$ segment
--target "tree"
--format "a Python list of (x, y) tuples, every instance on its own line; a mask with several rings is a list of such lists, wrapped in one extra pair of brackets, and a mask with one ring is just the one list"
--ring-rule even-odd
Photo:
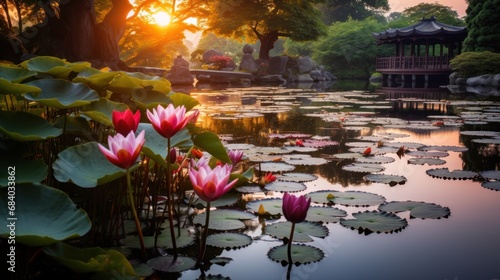
[(485, 51), (500, 52), (500, 22), (497, 17), (500, 11), (500, 0), (468, 0), (468, 7), (466, 11), (467, 14), (466, 19), (466, 25), (468, 29), (468, 35), (464, 42), (464, 50), (469, 51)]
[(207, 32), (212, 32), (218, 35), (229, 36), (235, 38), (257, 38), (260, 42), (259, 59), (269, 59), (269, 52), (274, 46), (279, 37), (288, 37), (297, 41), (302, 41), (315, 40), (320, 36), (325, 34), (325, 27), (321, 20), (321, 12), (313, 6), (319, 1), (293, 0), (287, 1), (267, 0), (243, 1), (239, 0), (212, 0), (210, 9), (212, 13), (207, 20)]
[(323, 20), (328, 26), (334, 22), (339, 21), (344, 22), (350, 19), (361, 20), (371, 17), (379, 17), (383, 21), (382, 13), (389, 10), (389, 5), (387, 0), (367, 0), (363, 1), (355, 0), (326, 0), (325, 3), (318, 5), (323, 14)]
[(406, 9), (402, 12), (402, 16), (407, 18), (408, 21), (413, 24), (419, 22), (423, 18), (429, 18), (433, 16), (440, 22), (456, 26), (463, 26), (464, 22), (459, 16), (457, 12), (450, 7), (446, 6), (436, 3), (433, 4), (429, 3), (421, 3), (417, 5)]

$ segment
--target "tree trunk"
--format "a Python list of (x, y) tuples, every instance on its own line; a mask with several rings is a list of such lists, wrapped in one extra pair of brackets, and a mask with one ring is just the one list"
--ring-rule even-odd
[(278, 39), (278, 31), (272, 31), (270, 32), (265, 34), (261, 36), (259, 36), (259, 39), (261, 44), (259, 52), (259, 59), (269, 60), (269, 54), (270, 50), (274, 48), (274, 44)]

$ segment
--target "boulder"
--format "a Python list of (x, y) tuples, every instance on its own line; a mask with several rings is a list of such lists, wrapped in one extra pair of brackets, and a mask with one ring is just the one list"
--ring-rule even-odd
[(492, 82), (493, 75), (489, 74), (485, 74), (487, 75), (476, 76), (478, 77), (472, 77), (467, 79), (467, 86), (473, 87), (476, 86), (480, 86), (487, 87), (491, 86)]
[(309, 74), (311, 78), (315, 81), (326, 81), (326, 80), (321, 71), (321, 70), (317, 69), (319, 70), (312, 70)]
[(286, 67), (288, 59), (288, 57), (286, 56), (276, 56), (270, 58), (268, 67), (267, 72), (270, 75), (284, 75), (286, 72)]
[(165, 76), (166, 79), (172, 84), (192, 84), (194, 83), (194, 79), (190, 72), (189, 68), (185, 67), (179, 66), (174, 65), (170, 70)]
[(246, 53), (242, 56), (239, 68), (240, 70), (251, 73), (256, 73), (258, 70), (258, 66), (255, 60), (252, 55), (253, 54)]
[(247, 44), (243, 47), (243, 53), (246, 54), (251, 54), (254, 52), (254, 48), (251, 45)]
[(458, 77), (458, 72), (454, 72), (450, 74), (449, 77), (449, 84), (452, 85), (456, 85), (456, 80)]
[(307, 73), (311, 72), (311, 71), (319, 68), (319, 65), (315, 62), (308, 56), (304, 56), (306, 57), (299, 57), (297, 60), (297, 67), (300, 74)]
[(492, 79), (492, 86), (495, 87), (500, 88), (500, 74), (497, 74), (493, 76)]
[(211, 63), (211, 58), (214, 56), (223, 56), (224, 54), (218, 51), (212, 49), (205, 51), (202, 56), (203, 62), (203, 63), (207, 64)]
[(314, 82), (314, 79), (312, 78), (310, 74), (306, 73), (302, 74), (297, 75), (297, 80), (295, 80), (299, 83), (310, 83)]
[(189, 68), (189, 62), (184, 59), (183, 59), (181, 55), (179, 55), (174, 59), (173, 64), (174, 66), (185, 67), (185, 68)]

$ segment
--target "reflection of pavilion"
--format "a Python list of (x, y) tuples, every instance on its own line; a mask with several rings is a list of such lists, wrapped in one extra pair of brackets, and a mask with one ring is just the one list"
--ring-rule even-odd
[(386, 44), (395, 44), (395, 56), (377, 58), (376, 65), (376, 71), (380, 72), (383, 78), (382, 87), (387, 88), (436, 88), (442, 85), (448, 84), (451, 71), (449, 61), (454, 57), (461, 52), (461, 45), (467, 34), (466, 28), (448, 25), (437, 21), (434, 17), (428, 18), (423, 18), (419, 23), (403, 28), (391, 29), (378, 33), (373, 34), (377, 41), (377, 45)]

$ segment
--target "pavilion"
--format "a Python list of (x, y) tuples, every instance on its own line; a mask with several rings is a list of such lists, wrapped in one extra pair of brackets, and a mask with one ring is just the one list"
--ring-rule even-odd
[(378, 57), (376, 63), (376, 71), (382, 73), (382, 88), (388, 88), (410, 89), (429, 88), (436, 88), (449, 83), (449, 76), (452, 71), (449, 63), (452, 58), (461, 53), (462, 43), (467, 35), (467, 28), (455, 26), (445, 24), (438, 21), (433, 16), (429, 18), (423, 18), (419, 23), (403, 28), (391, 29), (378, 33), (373, 33), (378, 45), (387, 44), (395, 44), (395, 56), (387, 57)]

